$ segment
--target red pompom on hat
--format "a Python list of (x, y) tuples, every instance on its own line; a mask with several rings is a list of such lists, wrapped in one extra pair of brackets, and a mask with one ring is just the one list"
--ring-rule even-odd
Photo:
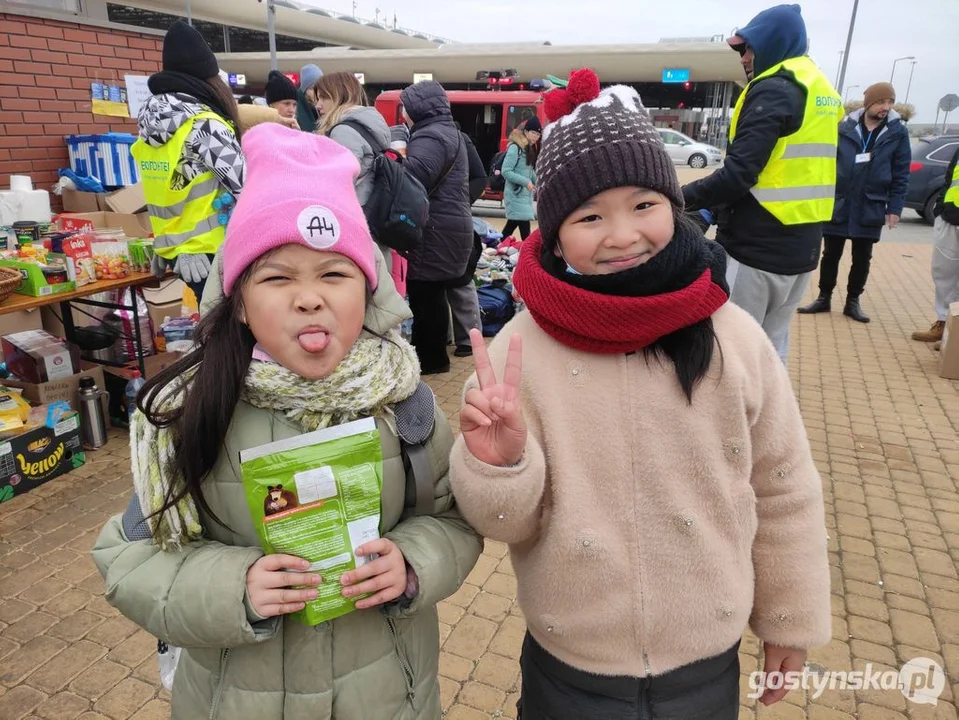
[(587, 68), (574, 70), (571, 74), (566, 88), (557, 88), (547, 93), (544, 97), (544, 108), (548, 121), (553, 122), (566, 115), (570, 114), (578, 105), (595, 100), (600, 92), (600, 81), (595, 72)]
[(574, 107), (584, 103), (590, 102), (596, 99), (600, 92), (600, 80), (594, 71), (588, 68), (584, 68), (575, 70), (571, 73), (567, 87), (567, 93), (572, 102)]

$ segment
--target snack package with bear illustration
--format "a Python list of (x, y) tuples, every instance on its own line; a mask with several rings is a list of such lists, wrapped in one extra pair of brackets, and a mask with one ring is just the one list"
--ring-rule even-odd
[(372, 558), (354, 556), (354, 549), (379, 537), (382, 478), (382, 454), (379, 432), (374, 419), (368, 418), (242, 451), (239, 456), (245, 493), (257, 533), (265, 554), (283, 553), (303, 558), (312, 563), (309, 571), (322, 576), (318, 597), (291, 617), (307, 625), (316, 625), (355, 611), (355, 602), (363, 597), (343, 598), (339, 578), (343, 573), (361, 566)]

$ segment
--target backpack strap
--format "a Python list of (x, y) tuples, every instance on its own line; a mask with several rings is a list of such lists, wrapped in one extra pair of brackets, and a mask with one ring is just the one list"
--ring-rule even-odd
[(460, 132), (458, 139), (457, 149), (453, 159), (449, 166), (434, 186), (428, 193), (428, 197), (432, 198), (433, 195), (446, 180), (454, 168), (457, 160), (458, 160), (459, 150), (463, 143), (462, 133)]
[(398, 436), (400, 440), (407, 480), (406, 487), (406, 507), (414, 509), (414, 515), (424, 515), (431, 514), (433, 510), (435, 476), (426, 446), (433, 433), (435, 426), (435, 399), (432, 391), (426, 383), (421, 381), (413, 395), (397, 404), (393, 408)]
[(333, 127), (330, 132), (337, 127), (344, 125), (352, 129), (360, 135), (370, 146), (374, 152), (384, 152), (390, 148), (388, 146), (384, 147), (382, 143), (378, 140), (366, 126), (354, 120), (345, 119)]

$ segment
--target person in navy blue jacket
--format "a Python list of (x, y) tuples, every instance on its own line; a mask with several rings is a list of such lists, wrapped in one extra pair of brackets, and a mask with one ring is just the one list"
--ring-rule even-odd
[(848, 279), (844, 314), (859, 322), (868, 323), (871, 319), (863, 312), (860, 301), (868, 276), (874, 244), (879, 241), (883, 226), (893, 229), (898, 225), (908, 187), (911, 149), (908, 131), (899, 114), (892, 108), (895, 101), (895, 91), (891, 84), (883, 82), (872, 85), (864, 91), (864, 107), (848, 115), (841, 124), (837, 157), (837, 178), (834, 214), (831, 222), (824, 227), (824, 249), (820, 267), (819, 296), (813, 303), (797, 310), (804, 315), (831, 311), (831, 296), (837, 282), (838, 270), (846, 239), (852, 239), (852, 266)]

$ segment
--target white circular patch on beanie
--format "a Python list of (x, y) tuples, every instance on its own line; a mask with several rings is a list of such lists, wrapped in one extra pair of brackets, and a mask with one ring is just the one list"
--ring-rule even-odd
[(326, 207), (318, 205), (312, 205), (301, 211), (297, 220), (297, 226), (300, 233), (307, 244), (317, 250), (327, 250), (336, 244), (340, 237), (340, 224), (334, 213)]

